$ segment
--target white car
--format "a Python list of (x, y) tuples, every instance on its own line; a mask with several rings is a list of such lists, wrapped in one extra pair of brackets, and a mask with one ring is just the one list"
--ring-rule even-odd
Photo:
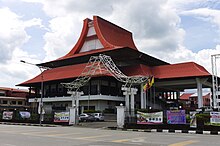
[(104, 117), (102, 113), (93, 113), (92, 115), (95, 117), (96, 121), (104, 121)]

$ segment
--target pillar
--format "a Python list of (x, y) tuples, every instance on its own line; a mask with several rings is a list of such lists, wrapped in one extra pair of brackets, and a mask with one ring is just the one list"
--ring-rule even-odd
[(116, 106), (117, 110), (117, 127), (119, 128), (123, 128), (124, 127), (125, 113), (125, 108), (122, 103), (121, 105), (120, 103), (120, 106)]
[(130, 111), (130, 98), (129, 94), (130, 96), (130, 92), (129, 88), (125, 87), (122, 87), (123, 92), (124, 90), (123, 95), (125, 95), (125, 109), (127, 112)]
[(70, 111), (69, 124), (78, 124), (79, 120), (78, 122), (79, 112), (79, 99), (83, 93), (83, 92), (74, 91), (70, 91), (69, 94), (71, 94), (72, 100), (72, 108), (71, 106)]
[(130, 89), (131, 91), (131, 113), (133, 118), (135, 114), (135, 112), (134, 114), (135, 108), (134, 95), (138, 94), (137, 93), (137, 89), (136, 88), (132, 88)]
[(143, 84), (141, 84), (141, 109), (146, 109), (146, 93), (145, 93), (143, 88)]
[(202, 84), (200, 79), (198, 78), (196, 78), (197, 85), (197, 89), (198, 101), (198, 108), (199, 108), (203, 107), (203, 103), (202, 90)]

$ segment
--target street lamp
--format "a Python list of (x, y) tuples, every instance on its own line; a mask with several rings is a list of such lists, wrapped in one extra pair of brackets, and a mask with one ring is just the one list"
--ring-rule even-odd
[(41, 69), (45, 68), (36, 64), (30, 63), (23, 60), (20, 60), (20, 62), (28, 64), (33, 65), (38, 67), (41, 73), (41, 92), (40, 105), (39, 103), (40, 109), (40, 118), (39, 123), (41, 127), (42, 125), (42, 121), (43, 117), (42, 113), (43, 107), (43, 99), (44, 93), (43, 88), (44, 90), (44, 86), (43, 79), (44, 81), (43, 74), (43, 70)]

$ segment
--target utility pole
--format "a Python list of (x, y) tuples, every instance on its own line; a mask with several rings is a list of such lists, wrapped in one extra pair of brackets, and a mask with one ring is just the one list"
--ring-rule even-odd
[(220, 54), (213, 54), (215, 55), (211, 55), (212, 71), (212, 87), (213, 85), (212, 92), (212, 100), (210, 100), (210, 104), (214, 109), (218, 109), (219, 111), (220, 107), (220, 96), (219, 98), (220, 94), (220, 89), (218, 79), (218, 72), (217, 59), (219, 59), (220, 58)]
[(20, 60), (20, 62), (25, 63), (31, 65), (37, 66), (39, 69), (41, 73), (40, 76), (41, 74), (41, 95), (39, 105), (39, 111), (40, 117), (39, 121), (40, 127), (42, 125), (43, 117), (43, 113), (44, 115), (43, 110), (43, 105), (44, 91), (44, 80), (43, 73), (43, 69), (49, 69), (49, 68), (37, 65), (37, 64), (30, 63), (23, 60)]

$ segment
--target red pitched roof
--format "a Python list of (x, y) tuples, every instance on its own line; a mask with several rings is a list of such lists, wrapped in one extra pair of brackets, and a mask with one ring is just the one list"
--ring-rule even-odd
[[(154, 67), (150, 67), (141, 64), (132, 66), (124, 67), (121, 69), (124, 74), (128, 76), (133, 76), (137, 75), (146, 76), (150, 76), (152, 75), (159, 79), (178, 78), (190, 77), (203, 76), (210, 76), (210, 74), (201, 66), (193, 62), (188, 62), (190, 63), (185, 63), (166, 65)], [(49, 70), (44, 71), (43, 73), (44, 81), (60, 80), (65, 79), (69, 79), (78, 77), (86, 66), (86, 64), (78, 64), (76, 65), (75, 65), (60, 67)], [(39, 75), (34, 78), (23, 83), (19, 84), (20, 85), (24, 85), (41, 82), (41, 75)], [(102, 76), (106, 75), (111, 76), (110, 74), (105, 74), (97, 73), (93, 76)]]
[[(80, 55), (79, 56), (92, 53), (100, 52), (108, 50), (126, 47), (137, 50), (132, 37), (132, 33), (112, 23), (97, 16), (93, 16), (93, 20), (88, 19), (88, 18), (84, 20), (83, 28), (79, 39), (78, 40), (76, 44), (69, 53), (57, 60), (69, 58), (71, 57), (75, 57), (76, 54)], [(93, 37), (97, 37), (100, 41), (104, 48), (100, 49), (93, 50), (86, 52), (79, 53), (79, 52), (83, 45), (86, 39), (90, 39), (87, 36), (87, 35), (89, 28), (89, 23), (91, 22), (93, 21), (95, 31), (97, 36), (93, 36)]]
[(195, 93), (184, 93), (180, 96), (180, 100), (189, 100), (189, 97)]
[[(97, 16), (93, 16), (93, 20), (85, 19), (81, 35), (78, 41), (71, 51), (64, 56), (56, 60), (57, 61), (64, 59), (77, 57), (85, 55), (88, 55), (96, 53), (102, 53), (106, 51), (120, 49), (129, 48), (132, 50), (137, 50), (132, 38), (132, 33), (120, 27)], [(140, 64), (132, 66), (122, 68), (123, 73), (129, 76), (137, 75), (141, 75), (146, 76), (153, 75), (157, 78), (161, 79), (176, 78), (190, 77), (203, 76), (210, 76), (210, 74), (205, 69), (205, 68), (193, 62), (186, 63), (181, 63), (177, 64), (165, 65), (153, 67), (149, 67), (145, 65)], [(45, 81), (59, 80), (66, 79), (75, 78), (79, 76), (87, 64), (76, 64), (78, 65), (73, 65), (54, 68), (43, 72), (44, 80)], [(103, 46), (104, 48), (89, 51), (85, 52), (80, 52), (80, 51), (86, 39), (91, 39), (98, 38)], [(39, 75), (34, 78), (23, 83), (18, 85), (25, 85), (37, 83), (41, 82), (41, 75)], [(88, 31), (90, 23), (93, 23), (94, 29), (96, 34), (91, 36), (87, 36)]]
[(151, 68), (152, 67), (145, 66), (147, 65), (137, 64), (139, 65), (135, 65), (122, 68), (122, 72), (128, 76), (136, 76), (140, 75), (145, 76), (149, 76), (153, 75)]
[(132, 76), (135, 75), (151, 76), (152, 75), (159, 79), (176, 78), (192, 77), (201, 76), (210, 76), (210, 73), (203, 67), (193, 62), (186, 62), (188, 63), (184, 63), (165, 65), (153, 67), (149, 67), (141, 64), (132, 66), (126, 67), (122, 69), (126, 75)]
[(10, 91), (19, 92), (23, 92), (28, 93), (29, 91), (25, 89), (19, 89), (6, 87), (0, 87), (0, 90), (3, 91)]
[[(196, 97), (197, 98), (198, 97), (197, 93), (183, 93), (180, 97), (181, 100), (189, 100), (190, 97)], [(202, 99), (209, 98), (210, 98), (210, 93), (205, 93), (202, 97), (204, 98)]]
[[(85, 64), (79, 64), (75, 65), (67, 66), (60, 67), (48, 70), (45, 70), (43, 73), (43, 79), (44, 83), (46, 81), (61, 80), (66, 79), (77, 78), (81, 74), (83, 70), (86, 66), (86, 62)], [(29, 85), (27, 84), (40, 83), (42, 81), (41, 74), (37, 75), (39, 76), (34, 77), (34, 78), (20, 84), (18, 85), (22, 86)], [(93, 77), (96, 76), (104, 76), (98, 70)], [(110, 74), (106, 74), (106, 72), (104, 75), (110, 76)]]
[(203, 67), (193, 62), (185, 62), (187, 63), (183, 63), (167, 65), (157, 66), (152, 68), (152, 71), (155, 77), (160, 79), (175, 78), (189, 77), (204, 76), (210, 76), (210, 73)]

